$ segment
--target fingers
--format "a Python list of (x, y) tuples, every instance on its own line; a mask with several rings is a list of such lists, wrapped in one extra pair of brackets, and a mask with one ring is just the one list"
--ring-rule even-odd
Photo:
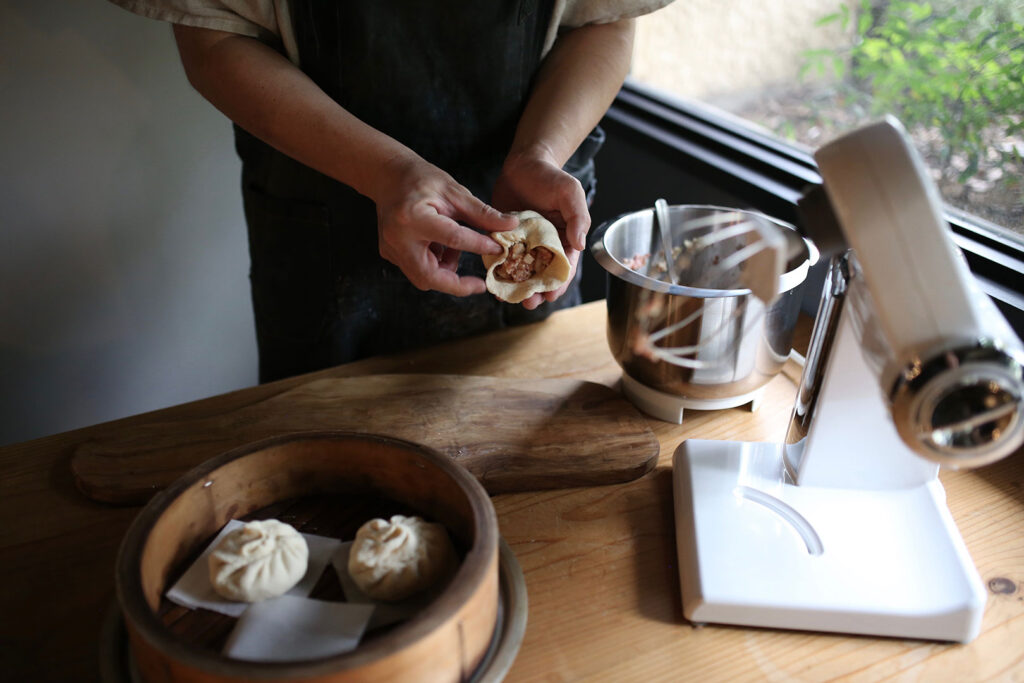
[(434, 290), (460, 296), (486, 292), (483, 280), (478, 277), (460, 277), (457, 272), (459, 256), (462, 251), (478, 254), (500, 254), (504, 249), (487, 234), (482, 234), (460, 222), (488, 232), (511, 230), (518, 224), (515, 217), (500, 212), (476, 198), (447, 174), (424, 162), (414, 169), (415, 173), (389, 195), (376, 199), (378, 210), (378, 243), (381, 256), (400, 268), (413, 285), (422, 290)]
[[(415, 239), (410, 241), (390, 244), (382, 242), (380, 252), (382, 257), (398, 266), (414, 286), (423, 291), (433, 290), (458, 296), (465, 296), (483, 293), (486, 289), (484, 281), (478, 277), (457, 275), (461, 250), (449, 247), (441, 243)], [(471, 232), (478, 237), (483, 237)]]
[(460, 277), (457, 273), (459, 258), (462, 251), (477, 253), (502, 253), (502, 247), (489, 237), (478, 233), (432, 211), (425, 211), (408, 222), (401, 221), (379, 235), (380, 254), (385, 259), (399, 267), (414, 286), (421, 290), (434, 290), (458, 296), (466, 296), (486, 291), (483, 280), (477, 277)]
[(419, 241), (395, 246), (383, 244), (380, 253), (383, 258), (399, 267), (407, 278), (416, 288), (424, 291), (433, 290), (461, 297), (486, 292), (484, 280), (478, 277), (459, 276), (457, 272), (460, 251), (448, 248), (441, 244)]
[(521, 302), (521, 305), (528, 310), (534, 310), (544, 302), (544, 297), (540, 294), (534, 294)]
[(515, 217), (501, 212), (478, 199), (467, 190), (455, 193), (450, 199), (456, 214), (454, 217), (477, 228), (491, 232), (509, 231), (515, 228), (518, 222)]
[(577, 272), (578, 262), (580, 255), (580, 251), (573, 249), (566, 249), (566, 255), (571, 265), (570, 273), (568, 278), (564, 284), (559, 288), (553, 291), (544, 293), (544, 299), (548, 301), (554, 301), (563, 295), (567, 291), (574, 280)]
[[(457, 222), (456, 217), (467, 221), (459, 211), (453, 211), (454, 216), (443, 214), (431, 203), (423, 203), (415, 208), (409, 215), (409, 224), (403, 232), (410, 237), (428, 240), (459, 251), (466, 251), (477, 254), (500, 254), (504, 250), (495, 240)], [(480, 208), (481, 214), (491, 214), (491, 226), (500, 225), (502, 230), (511, 229), (517, 225), (517, 219), (513, 216), (503, 214), (468, 195)], [(499, 217), (498, 221), (494, 222), (494, 217)]]
[(546, 301), (553, 302), (566, 293), (575, 278), (580, 251), (570, 248), (566, 248), (566, 255), (571, 265), (570, 273), (568, 278), (562, 286), (552, 291), (534, 294), (521, 302), (521, 305), (528, 310), (533, 310)]
[(432, 247), (436, 246), (440, 248), (441, 253), (438, 259), (438, 264), (440, 268), (453, 272), (457, 272), (461, 252), (457, 250), (444, 247), (440, 245), (431, 245)]
[(581, 184), (577, 179), (559, 167), (546, 160), (517, 157), (508, 159), (494, 187), (493, 198), (495, 205), (503, 209), (532, 209), (538, 211), (557, 227), (565, 231), (565, 244), (580, 251), (585, 248), (585, 240), (591, 224), (590, 215), (585, 193)]
[(448, 250), (440, 260), (429, 250), (425, 250), (423, 259), (400, 267), (413, 285), (422, 291), (433, 290), (461, 297), (482, 293), (486, 291), (485, 281), (479, 277), (469, 276), (460, 276), (456, 273), (458, 254), (452, 257), (447, 254), (453, 250)]
[(563, 183), (559, 190), (559, 208), (565, 223), (565, 234), (570, 246), (577, 251), (582, 251), (586, 246), (586, 236), (590, 228), (591, 222), (589, 210), (586, 201), (586, 197), (579, 182), (570, 176), (571, 182)]
[(421, 290), (434, 290), (460, 297), (481, 294), (487, 290), (484, 280), (478, 277), (468, 276), (459, 276), (453, 271), (440, 269), (433, 272), (429, 283), (424, 286), (416, 285)]
[(450, 219), (442, 216), (432, 216), (423, 222), (421, 236), (426, 239), (443, 245), (451, 249), (479, 254), (489, 254), (496, 255), (502, 253), (503, 249), (495, 240), (488, 236), (478, 233), (471, 229), (461, 225)]
[(563, 295), (567, 291), (569, 287), (569, 283), (563, 284), (563, 286), (556, 290), (544, 293), (543, 299), (549, 302), (553, 302)]
[(485, 281), (481, 278), (469, 276), (458, 276), (455, 272), (447, 270), (437, 270), (431, 277), (429, 282), (423, 286), (415, 285), (423, 291), (432, 290), (460, 297), (482, 294), (486, 291)]

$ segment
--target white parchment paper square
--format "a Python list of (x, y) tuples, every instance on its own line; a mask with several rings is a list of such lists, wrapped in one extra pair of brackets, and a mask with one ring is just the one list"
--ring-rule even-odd
[(371, 605), (320, 601), (296, 596), (285, 595), (280, 597), (253, 604), (239, 619), (224, 648), (224, 654), (235, 659), (263, 662), (290, 662), (328, 657), (345, 653), (357, 647), (375, 607)]
[[(208, 557), (223, 535), (245, 523), (237, 520), (230, 520), (197, 559), (166, 594), (167, 598), (177, 604), (191, 609), (204, 608), (233, 617), (239, 617), (250, 607), (250, 603), (229, 600), (221, 596), (215, 591), (209, 578)], [(305, 597), (310, 594), (341, 543), (338, 539), (302, 533), (309, 550), (307, 570), (305, 576), (285, 595)]]

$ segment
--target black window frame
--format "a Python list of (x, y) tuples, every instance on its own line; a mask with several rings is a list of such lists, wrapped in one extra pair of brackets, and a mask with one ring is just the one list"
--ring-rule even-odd
[[(628, 136), (632, 143), (680, 164), (753, 207), (793, 224), (805, 232), (796, 204), (811, 187), (822, 184), (816, 164), (809, 152), (760, 130), (742, 119), (700, 102), (679, 98), (628, 78), (606, 115), (603, 125), (615, 134)], [(986, 229), (984, 222), (947, 205), (946, 215), (953, 237), (982, 288), (995, 302), (1019, 335), (1024, 336), (1024, 246), (994, 229)]]

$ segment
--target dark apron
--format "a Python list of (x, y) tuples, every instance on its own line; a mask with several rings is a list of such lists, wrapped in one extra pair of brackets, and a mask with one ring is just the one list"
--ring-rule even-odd
[[(260, 381), (264, 382), (343, 363), (371, 355), (391, 353), (545, 318), (553, 310), (580, 303), (579, 274), (569, 293), (532, 311), (499, 302), (489, 293), (464, 298), (416, 289), (396, 267), (378, 255), (376, 205), (346, 186), (291, 159), (236, 127), (236, 146), (243, 163), (243, 193), (251, 259), (250, 275), (260, 362)], [(554, 0), (357, 0), (350, 2), (292, 0), (292, 15), (302, 70), (351, 114), (398, 140), (451, 175), (485, 202), (490, 196), (536, 72)], [(601, 141), (597, 130), (566, 166), (593, 191), (593, 156)], [(463, 253), (458, 272), (485, 276), (479, 255)]]

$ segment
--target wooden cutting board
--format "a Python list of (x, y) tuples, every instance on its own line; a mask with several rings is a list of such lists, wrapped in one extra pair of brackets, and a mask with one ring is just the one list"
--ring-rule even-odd
[(141, 504), (192, 467), (216, 455), (243, 444), (284, 433), (318, 430), (358, 431), (398, 437), (437, 449), (469, 468), (490, 493), (608, 484), (633, 480), (654, 468), (661, 446), (643, 416), (617, 392), (601, 384), (571, 379), (531, 379), (444, 375), (395, 374), (313, 380), (262, 401), (227, 412), (171, 421), (159, 421), (116, 427), (77, 447), (70, 463), (79, 490), (96, 501), (123, 504)]

